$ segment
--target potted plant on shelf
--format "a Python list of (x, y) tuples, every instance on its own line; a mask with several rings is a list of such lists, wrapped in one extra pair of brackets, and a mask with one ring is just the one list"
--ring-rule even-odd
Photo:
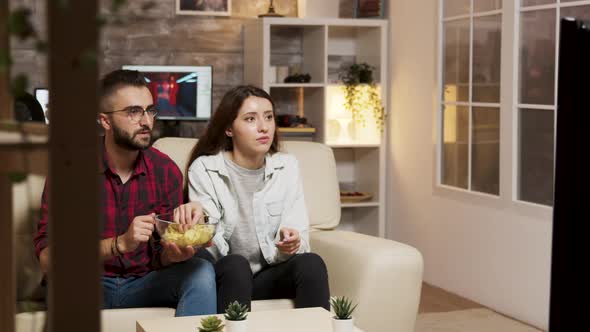
[(352, 314), (358, 304), (352, 305), (352, 301), (347, 298), (343, 296), (341, 297), (334, 297), (330, 299), (330, 303), (335, 314), (332, 319), (333, 332), (353, 332), (353, 321)]
[(355, 64), (348, 67), (346, 71), (339, 76), (344, 85), (345, 108), (352, 113), (352, 117), (355, 122), (363, 126), (367, 125), (366, 124), (367, 119), (371, 114), (374, 119), (376, 127), (382, 132), (385, 118), (384, 111), (379, 94), (379, 90), (373, 76), (374, 67), (366, 63)]
[(211, 316), (201, 319), (201, 327), (197, 328), (199, 332), (222, 332), (224, 327), (222, 320), (218, 318), (215, 316)]
[(225, 311), (226, 326), (227, 332), (246, 332), (247, 330), (248, 305), (241, 305), (238, 301), (234, 301), (228, 305)]

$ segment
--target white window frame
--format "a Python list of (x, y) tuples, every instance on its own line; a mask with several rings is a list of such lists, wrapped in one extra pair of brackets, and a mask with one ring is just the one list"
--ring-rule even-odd
[[(554, 143), (556, 138), (557, 110), (557, 100), (559, 64), (559, 45), (560, 31), (561, 9), (562, 8), (590, 5), (590, 0), (566, 2), (559, 0), (552, 4), (538, 5), (533, 6), (521, 7), (522, 0), (512, 0), (516, 3), (516, 26), (515, 31), (517, 32), (516, 57), (513, 61), (516, 61), (515, 86), (514, 85), (515, 100), (513, 110), (514, 117), (513, 122), (516, 126), (515, 138), (512, 143), (515, 149), (513, 169), (515, 170), (512, 181), (512, 198), (516, 201), (525, 204), (544, 207), (552, 209), (551, 207), (541, 204), (520, 200), (518, 196), (519, 188), (519, 181), (518, 177), (520, 165), (518, 163), (519, 152), (518, 131), (520, 109), (551, 110), (554, 116)], [(519, 51), (520, 43), (520, 17), (522, 13), (542, 10), (555, 9), (556, 11), (555, 25), (556, 41), (555, 50), (554, 96), (553, 105), (539, 104), (528, 104), (520, 103), (518, 98), (520, 83), (518, 74), (520, 57)], [(553, 154), (555, 155), (555, 144)]]
[[(441, 171), (442, 161), (442, 144), (439, 144), (438, 152), (439, 152), (437, 173), (437, 182), (440, 186), (493, 197), (497, 197), (500, 195), (491, 194), (472, 190), (472, 160), (473, 142), (472, 138), (473, 130), (473, 108), (480, 107), (496, 108), (501, 109), (501, 102), (492, 103), (473, 102), (473, 56), (474, 18), (487, 17), (502, 14), (502, 9), (476, 13), (473, 12), (473, 4), (474, 0), (470, 0), (471, 5), (469, 14), (458, 15), (445, 18), (441, 16), (441, 20), (439, 25), (441, 41), (440, 45), (441, 77), (438, 81), (439, 88), (441, 92), (438, 96), (440, 105), (440, 124), (438, 133), (442, 135), (442, 127), (444, 120), (442, 116), (442, 111), (445, 105), (467, 107), (469, 116), (468, 123), (468, 160), (467, 189), (443, 184)], [(443, 84), (442, 80), (443, 68), (442, 64), (444, 55), (444, 38), (442, 37), (444, 32), (443, 25), (445, 23), (452, 22), (465, 19), (469, 19), (469, 37), (470, 41), (469, 54), (469, 78), (468, 101), (446, 102), (442, 101), (442, 96)], [(441, 2), (441, 9), (443, 0)]]
[[(502, 9), (483, 13), (502, 13), (501, 35), (500, 114), (500, 187), (499, 196), (464, 189), (442, 184), (442, 129), (443, 123), (442, 112), (444, 104), (442, 100), (444, 52), (443, 24), (445, 20), (443, 16), (443, 0), (438, 0), (437, 45), (437, 71), (436, 104), (434, 110), (435, 146), (434, 153), (435, 157), (434, 170), (433, 193), (438, 196), (454, 199), (472, 205), (476, 205), (498, 210), (508, 210), (513, 211), (521, 215), (543, 220), (551, 220), (553, 208), (549, 206), (518, 200), (517, 192), (518, 184), (518, 108), (523, 105), (518, 104), (519, 85), (520, 31), (521, 0), (503, 0)], [(469, 171), (471, 174), (471, 112), (470, 110), (469, 155)], [(574, 6), (582, 4), (590, 4), (590, 0), (570, 2), (566, 6)], [(529, 7), (532, 8), (555, 8), (555, 5)], [(473, 27), (470, 23), (470, 38), (472, 38)], [(470, 68), (472, 59), (472, 45), (470, 51)], [(470, 14), (462, 16), (474, 20)], [(469, 103), (473, 106), (480, 106), (480, 103)], [(470, 84), (472, 74), (470, 69)], [(461, 16), (452, 16), (456, 19)], [(560, 6), (565, 7), (565, 3)]]

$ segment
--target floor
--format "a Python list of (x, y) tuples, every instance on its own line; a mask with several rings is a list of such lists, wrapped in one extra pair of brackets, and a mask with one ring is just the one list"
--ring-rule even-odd
[[(419, 313), (429, 313), (444, 312), (480, 308), (485, 308), (484, 306), (472, 301), (434, 286), (424, 283), (423, 282), (419, 309)], [(514, 320), (512, 317), (508, 317), (509, 318)]]
[(438, 312), (444, 312), (477, 308), (481, 308), (484, 307), (479, 304), (434, 286), (424, 283), (423, 283), (421, 295), (421, 299), (419, 309), (419, 313)]

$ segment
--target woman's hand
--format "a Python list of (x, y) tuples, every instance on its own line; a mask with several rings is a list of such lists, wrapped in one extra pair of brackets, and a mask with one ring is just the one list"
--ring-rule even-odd
[(180, 231), (185, 231), (189, 229), (189, 225), (193, 225), (197, 223), (203, 216), (203, 212), (202, 205), (198, 202), (191, 202), (181, 205), (174, 209), (173, 214), (173, 221), (180, 223)]
[(300, 237), (299, 232), (295, 229), (284, 227), (280, 229), (280, 241), (276, 245), (278, 249), (281, 253), (290, 255), (294, 254), (299, 250), (300, 246)]

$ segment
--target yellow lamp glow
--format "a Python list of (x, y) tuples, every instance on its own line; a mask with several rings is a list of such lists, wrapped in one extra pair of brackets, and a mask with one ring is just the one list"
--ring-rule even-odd
[[(365, 125), (362, 125), (353, 120), (352, 113), (346, 109), (345, 105), (346, 101), (345, 94), (345, 89), (343, 85), (332, 85), (327, 87), (326, 105), (327, 110), (326, 117), (327, 126), (331, 124), (334, 130), (326, 130), (326, 144), (379, 144), (381, 139), (381, 132), (377, 127), (375, 119), (372, 112), (364, 112)], [(355, 97), (361, 105), (368, 104), (370, 91), (370, 85), (358, 85), (356, 89)], [(352, 132), (349, 136), (349, 126)], [(377, 93), (380, 94), (379, 86)]]

